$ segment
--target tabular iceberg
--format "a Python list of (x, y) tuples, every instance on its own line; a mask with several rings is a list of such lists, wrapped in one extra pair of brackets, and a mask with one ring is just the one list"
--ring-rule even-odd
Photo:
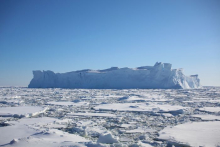
[(200, 81), (198, 75), (184, 76), (182, 69), (171, 69), (172, 64), (168, 63), (164, 63), (158, 62), (153, 66), (144, 66), (136, 68), (123, 68), (113, 67), (108, 69), (102, 70), (84, 70), (76, 71), (65, 73), (55, 73), (51, 71), (42, 71), (44, 72), (38, 70), (33, 72), (34, 77), (33, 78), (28, 86), (30, 88), (75, 88), (98, 89), (129, 89), (133, 88), (148, 89), (182, 89), (197, 88), (201, 88)]

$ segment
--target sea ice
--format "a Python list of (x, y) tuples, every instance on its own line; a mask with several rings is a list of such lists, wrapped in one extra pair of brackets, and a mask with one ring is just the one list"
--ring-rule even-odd
[(116, 117), (116, 115), (107, 113), (71, 113), (67, 115), (68, 117), (71, 116), (85, 116), (92, 117), (90, 116), (97, 117)]
[(197, 117), (202, 119), (203, 120), (209, 121), (210, 120), (220, 120), (220, 116), (212, 115), (205, 114), (201, 115), (202, 114), (198, 115), (192, 115), (192, 117)]
[(72, 134), (58, 130), (54, 129), (48, 129), (50, 130), (46, 129), (51, 127), (58, 119), (45, 117), (40, 117), (42, 118), (25, 118), (21, 119), (18, 121), (13, 121), (9, 122), (12, 126), (0, 127), (0, 132), (4, 132), (5, 133), (0, 133), (0, 145), (11, 146), (61, 146), (66, 145), (66, 142), (72, 143), (83, 142), (89, 142), (85, 138)]
[(131, 130), (126, 130), (125, 133), (140, 133), (153, 132), (157, 132), (155, 130), (151, 129), (142, 128), (139, 128)]
[[(107, 89), (68, 89), (52, 88), (46, 89), (15, 87), (0, 87), (0, 114), (5, 117), (0, 117), (0, 146), (64, 146), (87, 147), (127, 147), (150, 146), (162, 147), (181, 144), (195, 146), (213, 146), (218, 145), (219, 136), (219, 109), (220, 87), (205, 87), (201, 89)], [(29, 116), (27, 117), (15, 117), (17, 116)]]
[(53, 102), (48, 102), (47, 104), (57, 105), (70, 106), (78, 106), (85, 105), (88, 103), (82, 102), (66, 102), (60, 101), (62, 102), (57, 102), (51, 101)]
[(213, 121), (209, 122), (195, 122), (182, 124), (172, 127), (167, 127), (161, 131), (160, 130), (158, 139), (163, 140), (169, 141), (172, 144), (186, 145), (198, 147), (199, 146), (220, 146), (220, 122), (218, 121)]
[(220, 112), (220, 107), (202, 107), (204, 108), (199, 108), (200, 111), (211, 112), (217, 113)]
[(105, 104), (99, 105), (95, 107), (94, 108), (94, 109), (99, 110), (118, 111), (133, 111), (139, 112), (137, 111), (144, 112), (144, 111), (151, 112), (178, 112), (183, 113), (183, 111), (188, 109), (188, 107), (177, 106), (171, 105), (165, 105), (167, 104), (162, 105), (154, 103), (149, 103), (151, 104), (145, 103), (116, 103), (112, 104)]
[(114, 143), (118, 143), (118, 138), (114, 137), (110, 132), (106, 132), (108, 133), (101, 134), (98, 139), (97, 142), (100, 143), (108, 143), (109, 144)]
[(17, 107), (4, 107), (0, 108), (0, 116), (5, 116), (3, 117), (7, 116), (5, 117), (10, 116), (14, 116), (18, 117), (25, 116), (27, 117), (37, 115), (37, 114), (45, 112), (48, 109), (46, 108), (45, 108), (37, 106), (21, 106)]

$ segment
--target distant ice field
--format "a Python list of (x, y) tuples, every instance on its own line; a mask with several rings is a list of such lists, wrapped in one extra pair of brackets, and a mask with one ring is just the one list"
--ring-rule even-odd
[(35, 147), (42, 146), (51, 146), (98, 147), (121, 147), (154, 146), (159, 147), (172, 146), (220, 146), (220, 87), (205, 87), (201, 89), (101, 89), (70, 89), (50, 88), (46, 89), (13, 87), (0, 87), (0, 146), (31, 146)]

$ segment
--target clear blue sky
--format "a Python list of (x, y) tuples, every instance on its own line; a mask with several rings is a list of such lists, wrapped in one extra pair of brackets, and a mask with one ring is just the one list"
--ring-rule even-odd
[(135, 67), (147, 65), (154, 65), (156, 61), (172, 63), (174, 68), (184, 68), (185, 75), (198, 74), (202, 85), (211, 85), (220, 86), (220, 0), (63, 0), (0, 0), (0, 86), (27, 86), (32, 78), (32, 70), (51, 70), (59, 73), (83, 69), (102, 69), (114, 66), (123, 67)]

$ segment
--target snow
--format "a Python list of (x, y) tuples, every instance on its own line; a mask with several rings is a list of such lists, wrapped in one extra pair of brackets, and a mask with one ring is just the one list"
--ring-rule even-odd
[(16, 125), (14, 126), (9, 126), (0, 128), (0, 131), (5, 133), (0, 133), (0, 144), (3, 145), (9, 143), (15, 138), (25, 138), (33, 134), (37, 133), (38, 132), (33, 129), (29, 129), (27, 126), (23, 125)]
[(162, 113), (161, 112), (162, 116), (169, 117), (174, 117), (172, 114), (168, 113)]
[(99, 143), (108, 143), (109, 144), (114, 143), (118, 143), (118, 139), (113, 136), (110, 132), (106, 132), (108, 133), (102, 134), (100, 135), (97, 141)]
[(125, 131), (125, 133), (141, 133), (152, 132), (156, 132), (156, 131), (152, 129), (138, 128), (137, 129), (129, 130)]
[(66, 133), (62, 131), (54, 129), (47, 130), (46, 128), (42, 128), (44, 125), (44, 127), (48, 126), (52, 123), (58, 119), (43, 117), (45, 118), (25, 118), (18, 121), (9, 122), (13, 125), (12, 126), (0, 127), (0, 132), (4, 132), (5, 133), (0, 133), (0, 145), (4, 145), (7, 144), (10, 146), (21, 146), (37, 146), (41, 145), (46, 146), (54, 146), (54, 143), (56, 143), (56, 146), (62, 145), (64, 141), (67, 142), (88, 142), (87, 140), (79, 136), (74, 135), (72, 134)]
[(124, 128), (128, 128), (135, 125), (130, 124), (121, 124), (120, 128), (121, 127)]
[(46, 108), (35, 106), (22, 106), (20, 107), (4, 107), (0, 108), (0, 116), (15, 116), (19, 117), (24, 116), (28, 117), (30, 116), (34, 116), (44, 112), (48, 109)]
[(130, 88), (128, 89), (135, 88), (161, 88), (166, 89), (170, 88), (177, 89), (181, 88), (185, 89), (192, 88), (201, 88), (200, 81), (197, 75), (189, 76), (185, 76), (182, 71), (182, 69), (171, 69), (172, 64), (166, 63), (157, 62), (154, 66), (150, 67), (148, 66), (136, 68), (118, 68), (116, 67), (108, 69), (102, 70), (86, 70), (76, 71), (65, 73), (59, 73), (55, 74), (54, 72), (50, 71), (33, 71), (34, 78), (31, 81), (28, 87), (31, 88), (81, 88), (96, 89), (94, 88), (101, 89), (123, 89)]
[(11, 119), (11, 117), (0, 117), (0, 121), (3, 120)]
[(164, 147), (167, 146), (200, 146), (213, 146), (218, 145), (220, 116), (219, 109), (220, 87), (205, 87), (201, 89), (106, 89), (71, 89), (51, 88), (45, 89), (41, 88), (3, 87), (0, 90), (0, 113), (4, 117), (0, 117), (0, 146), (58, 146), (96, 147), (127, 147), (150, 146)]
[(55, 102), (51, 101), (53, 102), (48, 102), (47, 104), (57, 105), (70, 106), (78, 106), (85, 105), (88, 103), (82, 102), (76, 102), (78, 103), (72, 102), (61, 102), (63, 101), (59, 102)]
[(220, 99), (214, 99), (214, 100), (211, 98), (194, 98), (190, 101), (185, 101), (183, 102), (190, 103), (200, 103), (204, 102), (213, 103), (220, 103)]
[(113, 111), (111, 110), (124, 111), (138, 111), (142, 112), (145, 111), (162, 112), (175, 112), (184, 113), (182, 112), (188, 109), (188, 107), (177, 106), (169, 105), (162, 105), (155, 103), (114, 103), (112, 104), (102, 104), (95, 107), (94, 108), (94, 109), (99, 110), (106, 110)]
[(2, 127), (0, 127), (0, 132), (4, 132), (5, 133), (0, 133), (0, 145), (6, 144), (8, 143), (15, 138), (16, 139), (21, 138), (25, 138), (29, 136), (39, 132), (35, 129), (31, 128), (26, 125), (28, 125), (41, 122), (42, 123), (46, 123), (54, 121), (56, 119), (47, 118), (41, 119), (43, 118), (34, 118), (32, 119), (22, 119), (18, 122), (9, 122), (14, 125), (10, 126)]
[(173, 127), (167, 127), (161, 131), (160, 130), (158, 139), (165, 140), (179, 144), (187, 145), (192, 146), (198, 147), (199, 146), (219, 146), (220, 144), (220, 122), (218, 121), (212, 121), (210, 122), (197, 122), (181, 124)]
[(70, 116), (87, 116), (90, 117), (88, 116), (101, 117), (116, 117), (116, 115), (107, 113), (71, 113), (67, 115)]
[(220, 112), (220, 107), (202, 107), (204, 108), (199, 108), (200, 111), (213, 112), (217, 113)]
[(36, 134), (34, 134), (28, 137), (24, 138), (18, 139), (14, 142), (15, 141), (10, 142), (10, 144), (4, 146), (7, 146), (28, 146), (34, 147), (45, 146), (50, 147), (69, 146), (83, 146), (77, 142), (88, 142), (87, 140), (83, 139), (81, 139), (83, 138), (72, 134), (67, 133), (63, 133), (63, 132), (58, 130), (54, 130), (50, 129), (52, 130), (45, 132), (40, 132)]
[(140, 142), (139, 141), (139, 145), (142, 147), (154, 147), (152, 145)]
[(202, 114), (203, 115), (199, 114), (201, 115), (192, 115), (192, 117), (197, 117), (202, 119), (203, 120), (207, 120), (205, 121), (212, 120), (220, 120), (220, 116), (213, 115), (209, 115), (205, 114), (206, 115)]

